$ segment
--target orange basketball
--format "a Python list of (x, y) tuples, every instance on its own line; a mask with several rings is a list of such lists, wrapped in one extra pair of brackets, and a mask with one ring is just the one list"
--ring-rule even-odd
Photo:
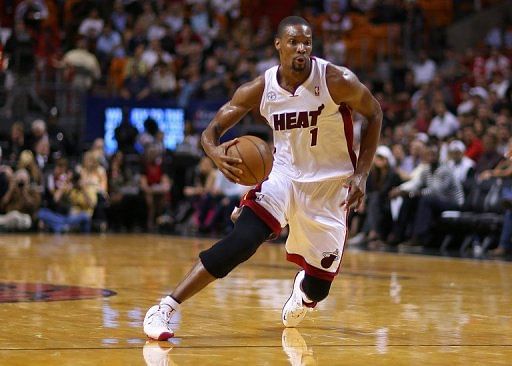
[(269, 145), (261, 139), (255, 136), (246, 135), (238, 138), (238, 142), (228, 148), (227, 155), (233, 157), (240, 158), (243, 162), (237, 165), (243, 172), (238, 183), (243, 185), (250, 186), (258, 184), (265, 180), (270, 173), (273, 163), (273, 154)]

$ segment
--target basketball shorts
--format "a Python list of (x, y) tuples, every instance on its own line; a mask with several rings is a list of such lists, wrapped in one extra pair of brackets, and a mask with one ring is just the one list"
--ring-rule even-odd
[(340, 206), (348, 194), (348, 189), (343, 186), (344, 180), (340, 179), (315, 182), (297, 182), (279, 173), (273, 171), (267, 180), (247, 193), (241, 201), (241, 205), (251, 208), (272, 230), (275, 235), (279, 235), (282, 228), (289, 224), (289, 233), (286, 243), (287, 260), (295, 263), (302, 267), (309, 275), (319, 278), (332, 281), (339, 270), (347, 235), (347, 210)]

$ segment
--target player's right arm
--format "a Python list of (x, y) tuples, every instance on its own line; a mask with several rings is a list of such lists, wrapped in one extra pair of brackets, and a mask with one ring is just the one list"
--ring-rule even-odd
[(231, 100), (222, 106), (201, 135), (201, 141), (204, 151), (213, 161), (222, 173), (230, 180), (236, 182), (240, 181), (238, 177), (244, 172), (234, 165), (242, 162), (240, 159), (227, 156), (226, 152), (230, 145), (236, 144), (238, 140), (236, 139), (220, 144), (220, 139), (223, 134), (235, 125), (251, 110), (259, 107), (264, 88), (264, 77), (260, 76), (252, 81), (241, 85), (235, 92)]

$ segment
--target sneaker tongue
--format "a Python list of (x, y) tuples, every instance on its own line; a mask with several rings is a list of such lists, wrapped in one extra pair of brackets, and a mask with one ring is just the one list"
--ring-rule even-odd
[(166, 321), (170, 320), (172, 314), (174, 310), (170, 305), (166, 304), (160, 304), (160, 311)]

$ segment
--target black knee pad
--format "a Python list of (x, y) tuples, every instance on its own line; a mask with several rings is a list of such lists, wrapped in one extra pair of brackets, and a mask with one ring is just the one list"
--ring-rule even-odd
[(310, 300), (317, 302), (321, 301), (328, 296), (331, 285), (331, 281), (320, 279), (307, 274), (306, 273), (301, 286), (303, 291)]
[(217, 278), (223, 278), (233, 269), (239, 264), (250, 258), (264, 241), (269, 237), (272, 231), (250, 208), (244, 207), (240, 216), (236, 222), (233, 231), (210, 248), (200, 253), (199, 256), (204, 267), (211, 275)]

